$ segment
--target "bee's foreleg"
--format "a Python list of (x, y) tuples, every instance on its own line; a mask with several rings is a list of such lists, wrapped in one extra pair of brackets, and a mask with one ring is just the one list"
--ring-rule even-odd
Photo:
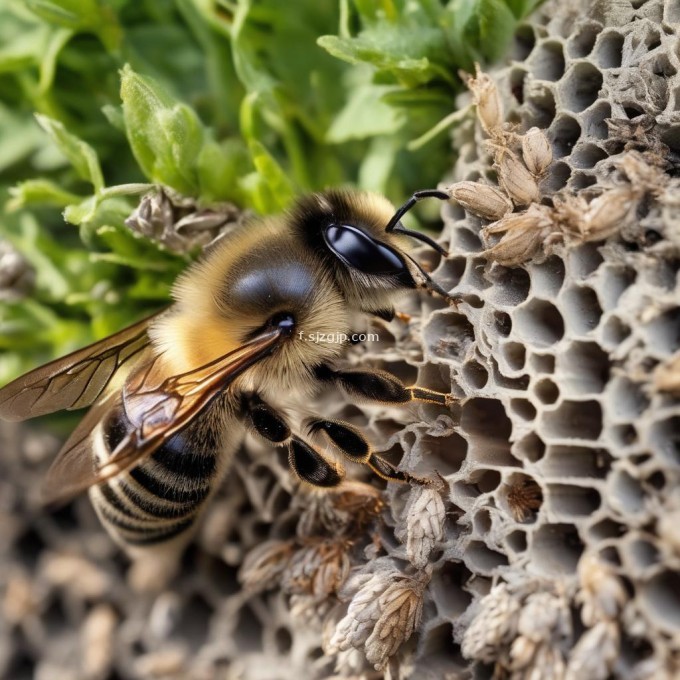
[(420, 479), (400, 470), (373, 452), (367, 440), (357, 428), (347, 423), (335, 420), (316, 419), (311, 421), (309, 428), (310, 432), (323, 432), (345, 457), (353, 462), (367, 465), (374, 472), (384, 479), (396, 482), (411, 482), (421, 484), (429, 484), (430, 480)]
[(318, 487), (328, 488), (339, 485), (344, 477), (344, 471), (341, 467), (330, 462), (312, 446), (297, 436), (293, 434), (284, 417), (257, 395), (243, 395), (241, 402), (241, 412), (248, 424), (256, 433), (274, 444), (287, 447), (290, 465), (295, 474), (303, 481)]
[(308, 429), (309, 433), (323, 432), (328, 438), (342, 453), (345, 457), (355, 463), (367, 464), (372, 455), (371, 446), (361, 432), (355, 427), (347, 423), (335, 420), (315, 419), (308, 424)]
[(316, 369), (317, 378), (324, 381), (333, 381), (351, 395), (382, 403), (404, 404), (413, 401), (419, 401), (448, 406), (456, 400), (452, 395), (438, 392), (417, 386), (407, 387), (396, 377), (384, 371), (376, 369), (372, 370), (358, 369), (336, 370), (329, 366), (324, 365)]

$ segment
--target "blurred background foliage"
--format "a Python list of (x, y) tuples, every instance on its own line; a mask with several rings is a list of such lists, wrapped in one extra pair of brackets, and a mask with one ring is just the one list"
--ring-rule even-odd
[(110, 333), (167, 303), (171, 283), (193, 254), (177, 255), (129, 230), (123, 223), (151, 184), (162, 184), (196, 200), (200, 207), (227, 201), (260, 214), (283, 210), (297, 193), (351, 184), (384, 193), (396, 204), (419, 188), (434, 186), (451, 166), (454, 154), (444, 131), (461, 87), (459, 70), (472, 70), (474, 61), (490, 62), (502, 56), (517, 24), (540, 0), (295, 0), (285, 3), (274, 0), (1, 0), (0, 17), (0, 240), (11, 242), (35, 272), (35, 284), (29, 297), (6, 292), (0, 306), (0, 384), (38, 363)]

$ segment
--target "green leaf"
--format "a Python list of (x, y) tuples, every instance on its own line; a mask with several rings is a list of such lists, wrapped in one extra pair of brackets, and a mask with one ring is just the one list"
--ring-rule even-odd
[(44, 49), (44, 45), (49, 31), (48, 27), (40, 26), (25, 30), (21, 30), (0, 48), (0, 73), (8, 73), (20, 71), (37, 63)]
[(96, 229), (98, 243), (105, 246), (110, 252), (96, 252), (89, 254), (93, 262), (108, 262), (144, 271), (165, 272), (171, 272), (176, 275), (186, 263), (185, 258), (161, 249), (151, 241), (131, 231), (121, 224), (116, 224), (117, 220), (114, 216), (110, 223), (103, 224)]
[(47, 43), (46, 48), (40, 62), (40, 80), (39, 87), (41, 92), (47, 92), (52, 86), (54, 79), (58, 58), (62, 50), (75, 34), (73, 30), (61, 28), (53, 30)]
[(403, 116), (394, 108), (383, 102), (383, 96), (394, 89), (388, 86), (379, 86), (368, 83), (356, 87), (351, 93), (349, 100), (333, 121), (327, 133), (326, 138), (328, 142), (336, 144), (346, 142), (352, 139), (364, 139), (380, 135), (391, 135), (400, 129), (404, 123)]
[(280, 212), (286, 208), (292, 200), (295, 192), (292, 184), (288, 176), (274, 158), (261, 143), (252, 139), (249, 145), (254, 165), (262, 180), (261, 186), (263, 191), (260, 197), (261, 205), (257, 207), (264, 213), (273, 213)]
[(210, 141), (203, 146), (197, 160), (197, 169), (202, 199), (209, 202), (218, 201), (230, 201), (240, 205), (248, 204), (247, 194), (243, 190), (240, 183), (241, 178), (253, 169), (248, 150), (241, 140), (231, 139), (221, 143)]
[(135, 157), (145, 174), (150, 180), (167, 185), (186, 195), (197, 195), (199, 188), (197, 172), (197, 161), (203, 145), (204, 133), (202, 125), (193, 110), (173, 99), (168, 92), (152, 79), (136, 73), (126, 64), (121, 73), (121, 94), (126, 133)]
[(125, 133), (125, 124), (122, 107), (109, 104), (102, 107), (101, 111), (111, 125), (115, 128), (124, 133)]
[(512, 38), (516, 24), (515, 17), (504, 0), (480, 0), (479, 7), (479, 17), (481, 48), (485, 56), (492, 61), (500, 59), (505, 52)]
[(545, 0), (506, 0), (507, 5), (517, 19), (521, 19), (527, 16), (537, 8)]
[(0, 136), (0, 172), (4, 173), (14, 165), (29, 157), (45, 145), (46, 139), (45, 135), (35, 124), (32, 118), (24, 118), (18, 113), (5, 106), (0, 101), (0, 128), (2, 132)]
[(87, 25), (87, 17), (97, 10), (94, 0), (85, 0), (81, 2), (77, 0), (26, 0), (27, 7), (38, 16), (44, 20), (50, 23), (69, 28), (77, 28), (83, 25)]
[(394, 55), (369, 40), (363, 38), (343, 39), (336, 36), (324, 36), (318, 39), (318, 44), (332, 55), (349, 63), (354, 64), (368, 63), (380, 70), (391, 74), (401, 83), (409, 87), (414, 87), (428, 82), (443, 71), (425, 57), (415, 58), (406, 58), (400, 55)]
[(66, 221), (76, 226), (85, 224), (91, 221), (94, 217), (97, 206), (97, 199), (93, 196), (77, 204), (68, 205), (63, 212), (63, 216)]
[(69, 291), (70, 285), (66, 270), (63, 268), (67, 255), (58, 243), (53, 240), (40, 226), (36, 218), (28, 214), (20, 215), (15, 229), (10, 231), (5, 234), (16, 248), (26, 257), (36, 270), (38, 288), (46, 293), (50, 299), (58, 300), (63, 298)]
[(104, 186), (103, 178), (96, 152), (91, 146), (66, 130), (63, 124), (44, 115), (36, 114), (36, 118), (41, 127), (47, 132), (72, 165), (80, 177), (92, 183), (95, 192), (99, 192)]
[(70, 192), (66, 191), (54, 182), (44, 179), (37, 179), (33, 180), (27, 180), (18, 184), (10, 189), (11, 200), (7, 203), (7, 210), (14, 211), (28, 206), (37, 205), (48, 205), (60, 208), (63, 208), (70, 204), (79, 203), (83, 198)]
[(393, 172), (399, 148), (398, 140), (386, 137), (375, 137), (361, 165), (359, 173), (359, 186), (363, 189), (380, 193), (386, 193), (386, 188), (390, 177)]
[(118, 49), (122, 36), (121, 28), (112, 7), (106, 0), (36, 0), (26, 0), (27, 7), (39, 17), (50, 24), (77, 32), (83, 32), (90, 31), (97, 34), (109, 50)]

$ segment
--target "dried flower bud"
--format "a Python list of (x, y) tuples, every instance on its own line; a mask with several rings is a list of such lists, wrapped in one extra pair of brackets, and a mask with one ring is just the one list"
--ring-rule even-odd
[(571, 651), (566, 671), (565, 680), (580, 680), (584, 678), (591, 680), (605, 680), (610, 677), (620, 653), (620, 635), (617, 625), (612, 622), (600, 622), (593, 627), (585, 631)]
[(530, 594), (526, 599), (518, 619), (518, 633), (534, 641), (556, 642), (569, 636), (571, 632), (571, 615), (569, 604), (563, 595), (543, 590)]
[(166, 646), (157, 651), (149, 652), (138, 657), (134, 661), (134, 677), (145, 678), (184, 678), (189, 677), (187, 672), (188, 660), (188, 650), (178, 645), (174, 646)]
[(411, 635), (419, 624), (422, 612), (423, 593), (431, 577), (431, 569), (424, 570), (413, 576), (406, 576), (394, 568), (393, 562), (388, 558), (381, 558), (369, 563), (373, 573), (360, 572), (349, 578), (339, 594), (341, 600), (351, 599), (346, 615), (338, 623), (334, 633), (325, 648), (327, 653), (335, 653), (353, 648), (365, 648), (366, 658), (378, 669), (384, 668), (388, 660)]
[[(669, 182), (669, 175), (656, 165), (649, 164), (641, 153), (634, 151), (628, 151), (620, 160), (618, 165), (624, 172), (632, 186), (639, 191), (649, 191), (658, 196)], [(660, 159), (662, 164), (665, 164), (665, 159)]]
[(476, 74), (475, 78), (468, 76), (466, 83), (472, 94), (474, 101), (477, 106), (477, 116), (485, 132), (493, 137), (502, 134), (502, 127), (504, 120), (503, 106), (499, 92), (495, 82), (486, 74), (481, 71), (479, 64), (475, 64)]
[(431, 486), (418, 486), (412, 488), (408, 502), (404, 511), (404, 515), (406, 522), (406, 550), (409, 561), (417, 568), (422, 568), (426, 566), (430, 554), (439, 541), (443, 539), (446, 514), (444, 503), (439, 491)]
[(520, 610), (520, 600), (510, 592), (507, 584), (501, 583), (493, 588), (481, 601), (479, 610), (464, 634), (461, 649), (464, 656), (469, 659), (473, 659), (489, 663), (497, 661), (501, 649), (509, 645), (516, 634), (518, 617)]
[(366, 574), (357, 575), (348, 582), (347, 588), (360, 584), (356, 593), (350, 602), (347, 613), (339, 622), (329, 642), (329, 652), (333, 653), (338, 650), (342, 651), (363, 646), (372, 632), (375, 623), (380, 615), (378, 603), (379, 597), (388, 587), (392, 577), (391, 573), (380, 572), (372, 575)]
[(325, 598), (337, 593), (347, 577), (350, 567), (347, 544), (341, 541), (322, 540), (312, 542), (294, 553), (287, 565), (282, 576), (282, 586), (285, 591), (292, 594), (308, 594)]
[(19, 624), (26, 621), (30, 617), (38, 615), (40, 606), (38, 594), (34, 585), (25, 574), (17, 570), (13, 570), (7, 576), (3, 601), (1, 610), (5, 621), (10, 624)]
[(236, 224), (241, 214), (233, 204), (224, 203), (208, 208), (199, 208), (194, 200), (180, 195), (166, 188), (157, 188), (143, 197), (138, 207), (125, 221), (127, 227), (161, 244), (174, 252), (185, 253), (197, 247), (204, 247), (215, 241), (227, 228), (230, 224)]
[(276, 580), (285, 569), (291, 557), (293, 550), (293, 545), (291, 541), (269, 540), (259, 545), (249, 552), (240, 569), (238, 577), (240, 582), (246, 589), (261, 590), (273, 587)]
[(99, 604), (92, 609), (87, 616), (82, 627), (81, 636), (81, 653), (83, 676), (87, 678), (103, 678), (109, 675), (113, 663), (114, 641), (114, 635), (118, 619), (116, 612), (110, 604)]
[(71, 592), (76, 597), (92, 599), (99, 599), (111, 589), (110, 576), (97, 565), (85, 558), (75, 555), (49, 553), (41, 559), (40, 568), (40, 573), (47, 582), (55, 586), (64, 588)]
[(675, 394), (680, 394), (680, 351), (664, 363), (658, 366), (654, 372), (654, 387), (661, 392), (667, 392)]
[(303, 494), (298, 497), (302, 511), (297, 527), (297, 535), (301, 539), (317, 536), (321, 534), (330, 534), (334, 536), (352, 538), (363, 534), (367, 525), (377, 517), (383, 509), (384, 503), (378, 490), (367, 484), (357, 481), (347, 480), (343, 485), (324, 494)]
[(160, 240), (167, 229), (171, 229), (175, 219), (173, 204), (166, 192), (161, 189), (156, 189), (143, 196), (138, 206), (125, 221), (126, 226), (148, 238)]
[(0, 240), (0, 302), (7, 301), (14, 301), (22, 298), (31, 293), (35, 283), (35, 271), (26, 259), (8, 242)]
[(620, 580), (611, 567), (593, 555), (584, 555), (579, 562), (578, 571), (581, 587), (575, 598), (582, 604), (581, 619), (586, 626), (591, 627), (600, 621), (615, 620), (628, 598), (625, 590)]
[(536, 654), (538, 648), (544, 645), (530, 638), (520, 635), (513, 640), (510, 651), (510, 667), (515, 671), (526, 668), (530, 665)]
[(372, 486), (364, 483), (348, 479), (338, 490), (331, 490), (326, 496), (330, 497), (336, 514), (345, 518), (345, 525), (355, 531), (361, 531), (381, 513), (384, 506), (384, 502), (379, 491)]
[(366, 641), (366, 656), (368, 661), (373, 664), (376, 670), (382, 670), (386, 667), (389, 657), (395, 654), (403, 643), (409, 639), (420, 623), (422, 613), (424, 588), (429, 581), (429, 573), (421, 578), (400, 578), (389, 586), (380, 597), (378, 603), (380, 614), (372, 633)]
[(629, 187), (608, 190), (590, 203), (588, 210), (585, 216), (583, 231), (581, 235), (584, 242), (603, 240), (620, 231), (626, 218), (630, 212), (638, 197), (637, 193)]
[(659, 517), (657, 524), (657, 531), (663, 545), (668, 546), (669, 549), (674, 552), (677, 557), (680, 557), (680, 508), (670, 508)]
[(499, 181), (502, 188), (510, 197), (516, 206), (526, 206), (539, 201), (540, 197), (539, 189), (535, 178), (520, 159), (511, 151), (505, 148), (499, 148), (496, 155), (495, 167), (497, 168)]
[(526, 132), (521, 138), (522, 154), (524, 162), (529, 171), (536, 177), (540, 177), (545, 173), (552, 162), (553, 158), (552, 147), (544, 132), (537, 127), (533, 127)]
[(514, 519), (518, 522), (525, 522), (531, 517), (533, 513), (540, 509), (543, 499), (541, 488), (534, 480), (526, 480), (509, 485), (507, 488), (506, 496), (508, 507)]
[(512, 210), (512, 204), (505, 194), (496, 188), (482, 183), (468, 181), (464, 181), (451, 185), (447, 190), (448, 194), (467, 211), (479, 217), (489, 220), (499, 220)]
[(546, 238), (556, 230), (547, 212), (538, 206), (531, 206), (528, 210), (522, 213), (509, 215), (483, 229), (482, 234), (484, 239), (487, 239), (489, 234), (503, 233), (501, 240), (493, 246), (483, 253), (500, 264), (507, 266), (514, 266), (525, 262), (535, 255), (544, 245)]
[[(564, 676), (566, 668), (562, 651), (556, 646), (552, 646), (548, 644), (534, 645), (533, 653), (530, 658), (524, 658), (525, 665), (519, 666), (520, 657), (514, 657), (515, 646), (514, 644), (511, 653), (512, 659), (510, 666), (512, 670), (517, 671), (510, 677), (525, 680), (564, 680)], [(518, 649), (523, 638), (519, 637), (516, 641)], [(521, 669), (525, 672), (516, 672)]]
[(566, 194), (553, 197), (553, 220), (562, 232), (569, 236), (573, 236), (580, 240), (582, 235), (586, 229), (585, 223), (588, 210), (588, 203), (580, 196), (575, 196), (571, 194)]

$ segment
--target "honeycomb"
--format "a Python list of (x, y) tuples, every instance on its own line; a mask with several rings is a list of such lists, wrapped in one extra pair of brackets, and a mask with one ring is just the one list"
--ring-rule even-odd
[[(84, 497), (50, 515), (38, 509), (37, 482), (59, 444), (51, 434), (3, 424), (0, 493), (0, 611), (0, 676), (10, 678), (214, 678), (257, 680), (356, 678), (670, 679), (680, 676), (680, 183), (680, 5), (672, 0), (574, 0), (546, 3), (518, 33), (510, 61), (493, 75), (506, 112), (506, 133), (519, 139), (534, 127), (546, 133), (554, 158), (538, 184), (540, 209), (554, 218), (560, 239), (541, 238), (505, 259), (490, 223), (452, 201), (444, 206), (442, 241), (453, 253), (447, 260), (422, 252), (438, 282), (464, 299), (455, 309), (434, 298), (408, 298), (399, 310), (411, 316), (376, 328), (381, 340), (351, 348), (352, 362), (381, 367), (408, 381), (457, 395), (453, 409), (430, 405), (401, 409), (342, 402), (335, 393), (322, 395), (315, 409), (362, 427), (379, 450), (409, 473), (434, 480), (429, 486), (387, 485), (359, 475), (344, 493), (315, 495), (296, 487), (283, 457), (249, 437), (184, 559), (181, 575), (159, 593), (133, 593), (126, 582), (126, 561), (103, 531)], [(472, 114), (453, 133), (459, 159), (443, 186), (465, 181), (497, 186), (499, 174), (487, 133)], [(630, 195), (634, 197), (597, 233), (568, 228), (586, 211), (605, 217)], [(557, 218), (571, 205), (566, 228)]]

